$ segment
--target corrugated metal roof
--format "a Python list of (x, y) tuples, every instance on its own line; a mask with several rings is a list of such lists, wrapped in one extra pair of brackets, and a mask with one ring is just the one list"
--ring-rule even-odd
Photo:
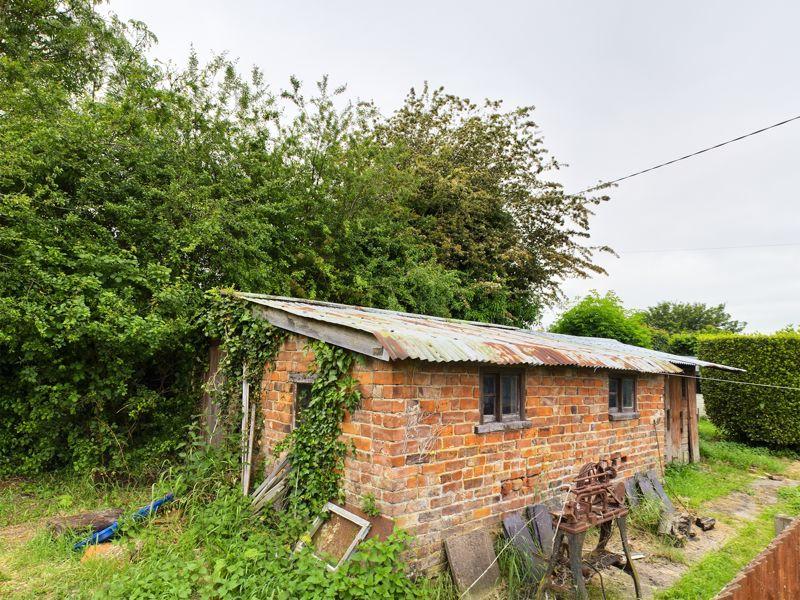
[(656, 358), (663, 359), (675, 364), (690, 366), (696, 366), (716, 368), (735, 371), (742, 371), (744, 370), (701, 360), (695, 357), (678, 355), (670, 353), (625, 344), (617, 340), (609, 338), (596, 338), (581, 336), (576, 336), (547, 332), (537, 332), (537, 334), (542, 336), (589, 345), (600, 350), (606, 350), (613, 351), (620, 348), (627, 352), (643, 356), (648, 356)]
[[(677, 373), (683, 371), (678, 365), (698, 365), (732, 369), (726, 366), (703, 362), (691, 357), (682, 357), (626, 345), (612, 340), (559, 335), (499, 325), (442, 318), (401, 312), (282, 297), (237, 293), (238, 297), (266, 308), (265, 317), (274, 320), (276, 325), (290, 329), (300, 318), (306, 325), (297, 325), (299, 331), (314, 338), (313, 322), (372, 336), (383, 358), (390, 360), (416, 359), (434, 362), (476, 362), (506, 365), (520, 364), (539, 365), (567, 365), (658, 373)], [(324, 327), (316, 337), (323, 340), (326, 336)]]

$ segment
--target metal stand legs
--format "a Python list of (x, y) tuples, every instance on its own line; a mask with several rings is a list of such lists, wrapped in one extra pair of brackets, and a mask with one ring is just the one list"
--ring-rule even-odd
[[(559, 529), (556, 534), (552, 553), (548, 562), (547, 570), (541, 582), (539, 591), (536, 597), (541, 599), (541, 592), (548, 583), (561, 556), (564, 537), (567, 537), (570, 567), (576, 599), (581, 600), (587, 600), (588, 596), (582, 570), (582, 552), (585, 539), (585, 531), (573, 533), (563, 531)], [(641, 590), (638, 575), (632, 559), (627, 533), (626, 516), (614, 518), (618, 527), (626, 560), (625, 570), (630, 574), (633, 580), (637, 600), (641, 598)], [(612, 521), (600, 524), (600, 537), (595, 552), (604, 550), (612, 534)]]
[(620, 533), (623, 549), (626, 559), (626, 565), (625, 569), (629, 572), (633, 580), (637, 600), (641, 598), (641, 592), (639, 580), (635, 565), (631, 557), (630, 549), (627, 532), (626, 516), (615, 518)]

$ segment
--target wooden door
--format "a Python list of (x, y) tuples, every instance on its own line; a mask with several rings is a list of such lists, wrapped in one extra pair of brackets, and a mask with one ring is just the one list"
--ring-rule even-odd
[(682, 393), (681, 377), (666, 376), (665, 394), (666, 454), (667, 461), (678, 460), (686, 460), (683, 455), (682, 449), (685, 430), (685, 418), (686, 412), (683, 405), (685, 400)]
[(670, 463), (674, 458), (673, 444), (671, 432), (672, 430), (671, 415), (671, 378), (665, 374), (664, 379), (664, 434), (665, 444), (664, 453), (665, 461)]
[[(686, 401), (686, 423), (688, 443), (688, 460), (691, 462), (699, 462), (700, 458), (699, 443), (698, 414), (696, 392), (696, 379), (682, 378), (686, 383), (687, 392)], [(694, 370), (686, 373), (694, 376)]]

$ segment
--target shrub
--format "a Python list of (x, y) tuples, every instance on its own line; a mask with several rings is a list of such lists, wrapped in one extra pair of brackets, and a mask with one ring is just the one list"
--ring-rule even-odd
[(601, 296), (596, 292), (592, 292), (571, 308), (561, 315), (551, 328), (553, 332), (572, 335), (614, 339), (624, 343), (645, 347), (652, 347), (652, 337), (651, 330), (642, 323), (638, 315), (624, 308), (620, 299), (612, 292), (608, 292), (605, 296)]
[(703, 387), (706, 410), (711, 421), (732, 437), (744, 441), (775, 446), (795, 446), (800, 444), (800, 391), (729, 383), (728, 381), (745, 382), (787, 387), (800, 387), (800, 335), (795, 333), (783, 333), (774, 335), (720, 335), (702, 336), (698, 343), (698, 356), (704, 360), (744, 368), (746, 372), (740, 373), (703, 369), (703, 375), (724, 381), (704, 380)]

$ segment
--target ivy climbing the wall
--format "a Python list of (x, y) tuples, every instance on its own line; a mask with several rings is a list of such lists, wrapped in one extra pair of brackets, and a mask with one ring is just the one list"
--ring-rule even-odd
[[(311, 341), (309, 347), (315, 357), (310, 369), (316, 377), (311, 387), (311, 397), (296, 428), (275, 448), (276, 453), (287, 450), (292, 466), (289, 482), (289, 505), (293, 513), (314, 513), (327, 501), (337, 499), (340, 492), (340, 482), (349, 445), (341, 440), (341, 425), (346, 413), (355, 410), (360, 400), (357, 382), (350, 373), (358, 355), (347, 350), (318, 341)], [(212, 392), (223, 416), (228, 437), (233, 440), (241, 415), (239, 411), (243, 377), (246, 376), (251, 388), (251, 397), (260, 398), (263, 369), (272, 364), (280, 346), (286, 336), (286, 332), (253, 315), (247, 303), (226, 292), (210, 292), (211, 303), (204, 324), (206, 335), (220, 342), (220, 387)]]
[(290, 435), (279, 444), (275, 451), (288, 450), (292, 466), (289, 482), (289, 507), (294, 512), (317, 512), (326, 501), (338, 499), (340, 491), (340, 481), (344, 466), (344, 461), (350, 446), (340, 439), (342, 422), (346, 413), (356, 409), (361, 398), (357, 382), (350, 372), (358, 356), (347, 350), (315, 340), (308, 345), (316, 357), (311, 367), (316, 376), (311, 391), (311, 396), (308, 407), (304, 409), (302, 418)]
[(260, 397), (264, 368), (272, 364), (279, 348), (286, 335), (285, 331), (275, 327), (266, 320), (253, 315), (248, 303), (226, 292), (215, 290), (209, 293), (209, 308), (204, 318), (204, 329), (207, 337), (219, 341), (220, 360), (219, 365), (219, 388), (209, 390), (220, 408), (227, 434), (231, 434), (240, 421), (240, 403), (243, 381), (245, 376), (256, 399)]

